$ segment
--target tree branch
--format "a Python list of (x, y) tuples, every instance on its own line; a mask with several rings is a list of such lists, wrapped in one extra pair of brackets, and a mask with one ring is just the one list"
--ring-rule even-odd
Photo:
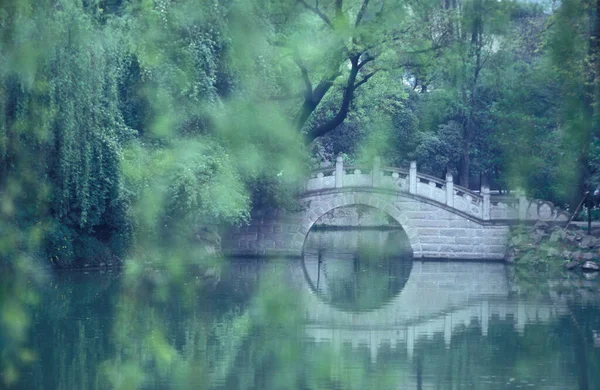
[(358, 26), (362, 20), (362, 18), (363, 18), (370, 0), (363, 0), (363, 2), (360, 9), (356, 20), (355, 27), (359, 27)]
[(435, 51), (440, 49), (444, 46), (442, 45), (438, 45), (425, 49), (417, 50), (403, 53), (409, 55), (410, 55), (426, 53), (427, 52)]
[(316, 2), (316, 6), (312, 6), (308, 4), (305, 0), (299, 0), (297, 1), (306, 7), (304, 8), (306, 8), (311, 11), (317, 15), (328, 25), (333, 28), (333, 25), (330, 19), (319, 9), (318, 4), (318, 0)]
[(283, 101), (296, 99), (305, 97), (305, 93), (300, 92), (296, 93), (287, 95), (281, 95), (269, 96), (264, 98), (265, 101)]
[(352, 67), (349, 74), (341, 106), (337, 114), (330, 120), (310, 130), (307, 135), (308, 140), (311, 141), (333, 130), (345, 120), (348, 114), (354, 95), (356, 78), (359, 70), (358, 67), (359, 56), (355, 56), (350, 59)]
[(324, 96), (332, 86), (335, 79), (342, 74), (338, 71), (332, 73), (329, 77), (325, 77), (314, 89), (312, 99), (316, 102), (320, 102)]
[(401, 39), (403, 35), (408, 33), (411, 31), (411, 27), (408, 27), (400, 31), (397, 31), (393, 33), (387, 33), (388, 36), (393, 34), (395, 35), (388, 39), (383, 39), (380, 41), (376, 43), (366, 47), (365, 50), (370, 50), (387, 43), (394, 42), (401, 40)]
[(301, 129), (310, 116), (314, 111), (330, 88), (332, 87), (335, 80), (340, 74), (339, 70), (337, 70), (324, 77), (314, 89), (311, 96), (304, 95), (304, 101), (296, 119), (296, 124), (298, 129)]
[(336, 0), (335, 2), (336, 18), (339, 18), (342, 14), (342, 8), (343, 0)]
[(294, 61), (300, 69), (303, 81), (305, 85), (305, 95), (308, 99), (312, 99), (313, 90), (312, 85), (308, 72), (308, 70), (296, 53), (294, 56)]
[(363, 76), (363, 78), (353, 86), (355, 90), (357, 89), (362, 85), (368, 81), (372, 76), (376, 74), (378, 70), (375, 70)]
[(374, 56), (367, 54), (365, 59), (364, 59), (357, 65), (359, 70), (365, 65), (370, 62), (374, 61), (376, 58), (376, 56)]

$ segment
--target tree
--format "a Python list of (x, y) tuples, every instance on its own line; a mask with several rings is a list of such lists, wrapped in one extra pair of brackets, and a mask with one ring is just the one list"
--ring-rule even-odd
[(599, 115), (600, 85), (600, 2), (591, 0), (568, 0), (561, 3), (555, 12), (548, 30), (547, 39), (548, 51), (555, 71), (559, 77), (562, 95), (560, 104), (564, 130), (568, 136), (564, 139), (570, 152), (562, 163), (568, 177), (564, 182), (573, 184), (576, 189), (571, 201), (574, 205), (591, 184), (598, 184), (597, 144), (600, 136), (600, 119)]
[[(361, 87), (376, 74), (384, 70), (397, 69), (413, 64), (416, 56), (439, 49), (437, 42), (424, 32), (429, 27), (424, 24), (423, 15), (427, 15), (435, 8), (428, 2), (401, 2), (339, 0), (322, 3), (301, 0), (296, 2), (270, 2), (271, 10), (276, 9), (281, 12), (274, 12), (268, 16), (274, 31), (269, 40), (280, 69), (277, 77), (279, 81), (277, 89), (280, 95), (268, 97), (272, 100), (283, 101), (297, 129), (303, 131), (308, 142), (332, 131), (345, 121), (352, 109), (353, 102)], [(320, 121), (313, 120), (316, 113), (338, 87), (341, 91), (335, 103), (336, 109)]]
[[(520, 122), (516, 128), (506, 129), (508, 119), (511, 113), (516, 114), (522, 108), (532, 108), (536, 94), (521, 86), (525, 84), (531, 84), (532, 68), (538, 65), (541, 54), (542, 30), (546, 17), (542, 8), (535, 5), (478, 0), (448, 4), (444, 13), (449, 33), (445, 49), (441, 51), (438, 59), (428, 70), (430, 81), (427, 85), (427, 93), (421, 93), (420, 114), (422, 132), (426, 133), (424, 140), (444, 143), (453, 142), (456, 137), (447, 138), (449, 128), (459, 129), (458, 157), (455, 153), (447, 156), (445, 169), (458, 173), (458, 183), (468, 187), (473, 173), (492, 175), (508, 184), (507, 172), (512, 159), (505, 157), (513, 154), (514, 148), (504, 148), (503, 141), (519, 143), (523, 138), (521, 132), (531, 132), (530, 123)], [(530, 111), (526, 114), (529, 119), (539, 118), (540, 111), (534, 113)], [(535, 77), (541, 84), (532, 85), (535, 91), (546, 82), (552, 82)], [(445, 156), (446, 151), (440, 149), (439, 153)], [(516, 125), (514, 114), (511, 125)], [(516, 183), (513, 179), (510, 184), (514, 187)], [(509, 131), (512, 139), (505, 136)]]

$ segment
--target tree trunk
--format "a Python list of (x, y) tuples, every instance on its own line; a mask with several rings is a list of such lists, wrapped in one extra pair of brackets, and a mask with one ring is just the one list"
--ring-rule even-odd
[(459, 166), (459, 185), (464, 187), (469, 188), (469, 184), (470, 162), (470, 158), (468, 150), (463, 150), (460, 161)]
[(295, 125), (298, 130), (302, 129), (305, 123), (316, 108), (316, 106), (311, 98), (305, 98), (301, 109), (295, 121)]
[(587, 57), (584, 65), (585, 81), (583, 101), (584, 125), (582, 132), (579, 137), (580, 141), (580, 152), (578, 158), (578, 164), (579, 168), (575, 178), (576, 182), (577, 193), (573, 194), (571, 203), (575, 204), (583, 195), (586, 191), (590, 190), (589, 185), (589, 180), (594, 173), (590, 171), (589, 158), (589, 148), (594, 136), (600, 136), (600, 131), (598, 123), (598, 113), (596, 108), (598, 97), (598, 79), (600, 75), (600, 0), (596, 0), (594, 7), (590, 7), (588, 14), (589, 21), (588, 50)]

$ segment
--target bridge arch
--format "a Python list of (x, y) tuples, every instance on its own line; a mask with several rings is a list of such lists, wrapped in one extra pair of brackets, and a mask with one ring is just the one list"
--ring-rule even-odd
[(306, 284), (313, 294), (329, 305), (345, 312), (361, 312), (376, 311), (390, 302), (402, 291), (409, 279), (414, 262), (411, 249), (404, 231), (396, 228), (389, 230), (354, 230), (350, 231), (326, 230), (310, 231), (304, 245), (302, 258), (297, 260), (301, 266)]
[(316, 221), (329, 211), (343, 206), (362, 205), (371, 206), (387, 214), (402, 226), (408, 237), (415, 258), (478, 259), (500, 260), (504, 258), (509, 234), (509, 227), (516, 223), (532, 223), (538, 220), (553, 222), (566, 221), (569, 216), (548, 202), (527, 199), (521, 192), (518, 197), (508, 196), (492, 196), (488, 187), (482, 187), (479, 193), (454, 185), (452, 175), (448, 174), (444, 180), (419, 173), (414, 162), (410, 166), (409, 170), (391, 167), (381, 167), (377, 158), (372, 168), (367, 168), (368, 174), (358, 167), (345, 166), (339, 157), (334, 166), (314, 170), (304, 184), (304, 192), (297, 197), (302, 206), (295, 210), (288, 210), (268, 208), (253, 211), (250, 225), (235, 228), (224, 237), (223, 244), (225, 254), (237, 256), (301, 256), (308, 232)]
[(312, 199), (308, 201), (308, 207), (298, 229), (295, 239), (294, 247), (303, 247), (309, 232), (312, 227), (322, 216), (335, 209), (343, 207), (360, 205), (369, 206), (385, 213), (395, 220), (404, 230), (408, 238), (414, 257), (418, 258), (423, 257), (422, 248), (417, 230), (413, 227), (409, 218), (393, 203), (375, 193), (367, 193), (349, 194), (342, 194), (321, 200), (316, 201)]
[(479, 259), (500, 260), (504, 258), (509, 231), (509, 227), (475, 219), (463, 212), (417, 195), (381, 188), (330, 188), (318, 191), (307, 192), (299, 199), (301, 208), (294, 211), (279, 209), (258, 210), (252, 216), (251, 225), (239, 227), (222, 242), (227, 254), (237, 256), (302, 256), (305, 242), (311, 227), (324, 215), (330, 211), (340, 207), (356, 205), (370, 206), (387, 214), (401, 225), (408, 238), (414, 258)]

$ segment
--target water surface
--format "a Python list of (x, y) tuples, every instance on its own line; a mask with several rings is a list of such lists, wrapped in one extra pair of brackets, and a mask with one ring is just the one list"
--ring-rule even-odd
[(121, 272), (60, 272), (46, 283), (34, 320), (31, 345), (38, 357), (19, 383), (20, 388), (61, 389), (147, 388), (282, 389), (296, 388), (465, 389), (591, 389), (600, 388), (600, 313), (597, 296), (598, 282), (578, 276), (567, 286), (559, 286), (524, 295), (510, 268), (501, 263), (479, 262), (413, 261), (402, 230), (358, 230), (310, 231), (303, 259), (230, 259), (212, 272), (188, 271), (171, 278), (166, 271), (145, 270), (141, 279), (134, 283)]

